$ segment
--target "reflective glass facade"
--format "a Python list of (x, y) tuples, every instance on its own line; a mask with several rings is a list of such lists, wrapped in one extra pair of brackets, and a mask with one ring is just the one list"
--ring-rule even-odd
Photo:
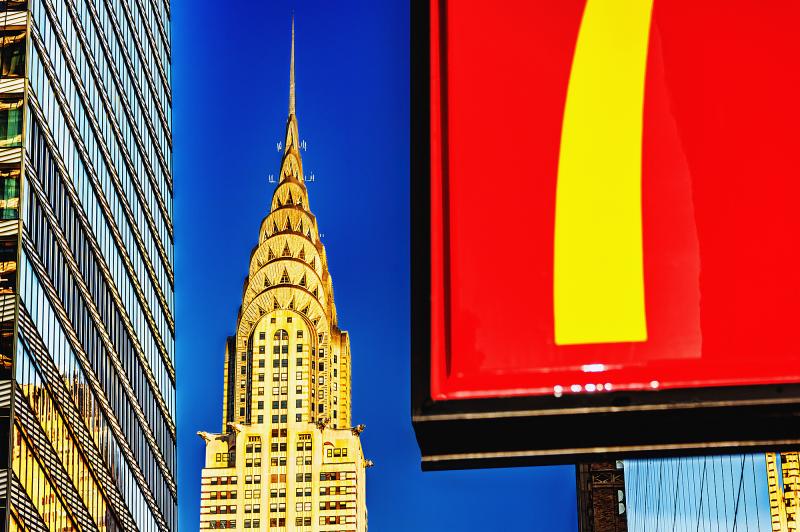
[(177, 530), (176, 471), (170, 53), (169, 0), (0, 0), (0, 437), (0, 528), (15, 530)]

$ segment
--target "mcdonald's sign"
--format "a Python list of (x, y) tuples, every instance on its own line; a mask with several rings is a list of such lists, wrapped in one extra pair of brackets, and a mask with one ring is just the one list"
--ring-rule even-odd
[(508, 0), (502, 2), (412, 1), (412, 416), (426, 469), (592, 460), (609, 457), (752, 451), (800, 446), (800, 258), (800, 38), (800, 3), (787, 0)]

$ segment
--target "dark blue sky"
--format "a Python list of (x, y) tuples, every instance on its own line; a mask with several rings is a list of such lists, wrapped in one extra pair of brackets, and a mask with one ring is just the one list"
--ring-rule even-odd
[(292, 8), (296, 15), (297, 107), (301, 137), (309, 143), (303, 166), (318, 179), (309, 185), (311, 207), (319, 222), (333, 277), (340, 325), (352, 334), (354, 422), (368, 425), (362, 439), (366, 455), (377, 463), (368, 473), (368, 505), (371, 530), (378, 532), (410, 531), (427, 532), (516, 530), (554, 532), (576, 530), (574, 475), (572, 467), (423, 473), (410, 419), (409, 380), (409, 109), (408, 2), (383, 0), (339, 2), (327, 0), (294, 2), (173, 0), (173, 108), (175, 199), (180, 528), (185, 532), (197, 529), (203, 446), (196, 430), (220, 431), (224, 341), (233, 331), (250, 252), (257, 241), (259, 223), (267, 212), (272, 189), (266, 177), (278, 173), (279, 155), (274, 145), (283, 137), (287, 109), (290, 20)]

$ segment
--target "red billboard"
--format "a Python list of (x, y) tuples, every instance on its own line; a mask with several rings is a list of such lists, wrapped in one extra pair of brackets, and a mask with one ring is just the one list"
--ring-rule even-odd
[[(516, 451), (535, 461), (606, 452), (662, 452), (713, 447), (724, 450), (795, 443), (799, 432), (777, 427), (792, 416), (800, 377), (799, 307), (800, 295), (800, 133), (800, 67), (800, 6), (796, 2), (653, 0), (511, 0), (501, 3), (435, 0), (412, 7), (412, 125), (414, 418), (426, 466), (467, 465), (478, 450), (424, 436), (448, 420), (475, 429), (466, 419), (525, 418), (540, 432), (554, 415), (579, 432), (582, 423), (619, 435), (569, 447), (559, 442)], [(686, 426), (642, 440), (623, 437), (633, 420), (661, 425), (669, 420)], [(737, 416), (752, 425), (737, 431), (706, 428)]]

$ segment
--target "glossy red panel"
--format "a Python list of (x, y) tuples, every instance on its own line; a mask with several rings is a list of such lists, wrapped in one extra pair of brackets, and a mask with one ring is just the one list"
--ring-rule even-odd
[(798, 147), (800, 64), (800, 6), (797, 2), (654, 0), (645, 77), (642, 147), (642, 244), (648, 340), (563, 346), (554, 343), (553, 276), (555, 202), (562, 122), (572, 60), (586, 0), (508, 0), (502, 3), (448, 1), (442, 9), (432, 1), (431, 50), (431, 280), (431, 393), (434, 399), (544, 395), (590, 389), (636, 390), (800, 382), (800, 345), (797, 310), (800, 292), (800, 151)]

